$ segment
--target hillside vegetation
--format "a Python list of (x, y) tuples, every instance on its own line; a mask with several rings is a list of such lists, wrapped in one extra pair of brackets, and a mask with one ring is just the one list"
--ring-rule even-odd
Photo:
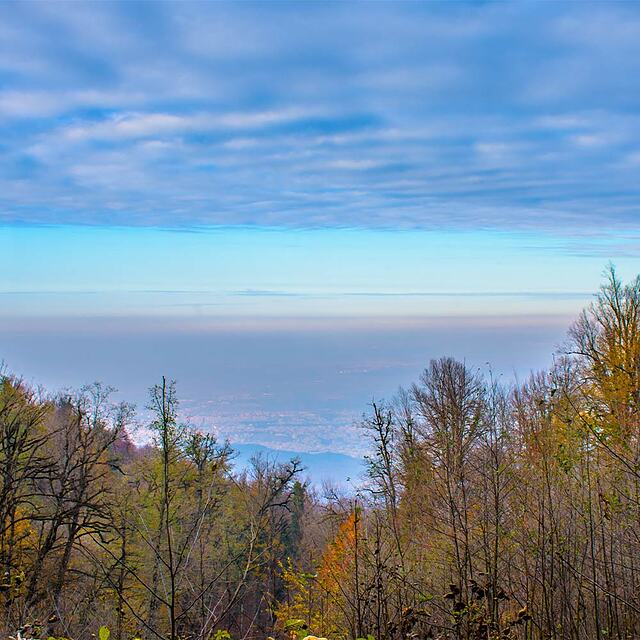
[(5, 373), (0, 382), (0, 637), (85, 639), (95, 634), (117, 640), (299, 639), (312, 634), (337, 640), (428, 638), (453, 640), (530, 639), (620, 640), (640, 637), (640, 278), (625, 286), (611, 270), (596, 300), (574, 323), (552, 369), (511, 387), (448, 357), (430, 362), (416, 383), (388, 402), (374, 403), (363, 419), (362, 430), (370, 445), (366, 477), (359, 491), (315, 490), (303, 483), (299, 461), (279, 465), (263, 457), (254, 459), (248, 472), (234, 472), (231, 447), (180, 422), (175, 384), (164, 379), (149, 392), (152, 444), (137, 448), (130, 437), (137, 422), (132, 406), (112, 403), (112, 389), (99, 384), (53, 398)]

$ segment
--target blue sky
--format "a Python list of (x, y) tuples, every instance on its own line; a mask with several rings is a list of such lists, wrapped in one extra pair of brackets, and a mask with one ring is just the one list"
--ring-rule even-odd
[(284, 3), (6, 3), (0, 5), (0, 106), (2, 153), (0, 164), (0, 216), (5, 223), (79, 224), (184, 227), (215, 224), (264, 226), (530, 230), (582, 239), (607, 230), (617, 251), (637, 252), (640, 153), (640, 9), (633, 3)]
[[(355, 440), (312, 442), (320, 423), (324, 434), (348, 424), (373, 394), (387, 394), (417, 376), (421, 365), (444, 351), (478, 364), (491, 360), (509, 375), (546, 364), (572, 317), (590, 300), (610, 259), (626, 279), (639, 272), (640, 248), (640, 5), (634, 3), (468, 2), (129, 2), (0, 2), (0, 359), (29, 378), (56, 388), (100, 377), (139, 398), (153, 375), (178, 371), (196, 416), (211, 415), (210, 398), (233, 409), (215, 415), (239, 439), (282, 445), (298, 427), (309, 435), (300, 447), (348, 450)], [(210, 349), (182, 343), (188, 336), (206, 336)], [(153, 335), (163, 342), (171, 356), (160, 360)], [(241, 393), (233, 392), (225, 377), (230, 369)], [(325, 332), (336, 332), (325, 354), (322, 346)], [(75, 344), (83, 356), (63, 363)], [(344, 372), (352, 372), (359, 382), (345, 385)], [(251, 357), (273, 339), (262, 360)], [(278, 377), (275, 390), (264, 379)]]
[[(579, 251), (569, 238), (530, 233), (482, 230), (449, 230), (307, 229), (228, 227), (179, 232), (148, 227), (52, 226), (5, 226), (0, 234), (0, 258), (4, 287), (0, 292), (5, 319), (31, 317), (165, 317), (179, 320), (208, 318), (224, 323), (243, 316), (264, 322), (278, 318), (323, 318), (329, 323), (351, 318), (417, 319), (427, 316), (474, 316), (564, 314), (567, 318), (588, 301), (599, 281), (603, 266), (600, 243), (594, 239), (584, 240)], [(623, 255), (617, 257), (622, 276), (631, 276), (637, 263), (633, 257)]]
[[(141, 313), (144, 300), (128, 303), (126, 291), (204, 291), (227, 295), (226, 313), (312, 314), (318, 312), (301, 294), (376, 293), (590, 292), (597, 286), (603, 265), (610, 258), (631, 274), (640, 251), (640, 10), (634, 3), (386, 3), (382, 2), (238, 3), (6, 3), (0, 5), (0, 230), (2, 291), (123, 291), (123, 296), (103, 299), (96, 309), (111, 314)], [(388, 300), (368, 298), (344, 302), (344, 313), (387, 313)], [(66, 298), (46, 307), (52, 313), (72, 313), (87, 300)], [(146, 297), (148, 314), (168, 313), (169, 303)], [(407, 313), (447, 309), (415, 299)], [(538, 301), (539, 312), (557, 310), (558, 300)], [(24, 300), (11, 305), (14, 313), (42, 304)], [(194, 300), (195, 310), (213, 310), (212, 300)], [(26, 266), (15, 254), (35, 247)], [(485, 303), (467, 301), (461, 311), (471, 312)], [(251, 291), (262, 299), (246, 305)], [(231, 296), (244, 291), (245, 305)]]

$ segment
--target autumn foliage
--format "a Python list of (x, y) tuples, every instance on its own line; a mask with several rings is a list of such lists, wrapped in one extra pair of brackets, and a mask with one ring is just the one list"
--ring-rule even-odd
[(361, 422), (369, 447), (365, 476), (358, 491), (314, 490), (303, 482), (297, 460), (283, 466), (258, 458), (247, 472), (234, 470), (232, 448), (180, 421), (175, 385), (166, 380), (151, 389), (146, 445), (134, 445), (137, 420), (131, 406), (112, 403), (112, 390), (99, 384), (53, 398), (6, 374), (0, 379), (0, 626), (3, 637), (85, 639), (103, 626), (113, 640), (329, 639), (550, 640), (627, 640), (640, 637), (640, 281), (624, 285), (611, 269), (598, 296), (573, 325), (551, 368), (510, 387), (499, 383), (489, 370), (481, 371), (447, 357), (430, 361), (416, 383), (387, 402), (375, 402)]

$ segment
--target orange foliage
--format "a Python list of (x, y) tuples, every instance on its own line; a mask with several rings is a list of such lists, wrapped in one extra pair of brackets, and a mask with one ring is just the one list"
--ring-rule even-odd
[(318, 582), (329, 595), (337, 595), (341, 584), (348, 580), (353, 574), (353, 566), (355, 561), (356, 537), (359, 527), (359, 520), (357, 511), (353, 511), (340, 526), (333, 542), (329, 544), (323, 556), (321, 565), (318, 574)]

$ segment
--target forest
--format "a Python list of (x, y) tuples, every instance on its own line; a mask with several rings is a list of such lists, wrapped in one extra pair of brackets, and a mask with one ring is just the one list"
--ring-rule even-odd
[(97, 383), (77, 391), (52, 396), (4, 371), (0, 380), (0, 637), (18, 639), (205, 640), (276, 639), (393, 640), (410, 639), (472, 640), (531, 639), (620, 640), (640, 637), (640, 278), (623, 284), (611, 267), (598, 294), (570, 328), (549, 369), (508, 385), (495, 376), (447, 357), (431, 360), (414, 385), (366, 409), (361, 427), (370, 452), (359, 488), (350, 492), (309, 487), (297, 459), (282, 465), (257, 456), (248, 470), (234, 470), (232, 447), (181, 421), (176, 384), (164, 378), (149, 390), (147, 442), (141, 445), (132, 432), (139, 420), (132, 406), (113, 402), (113, 389)]

